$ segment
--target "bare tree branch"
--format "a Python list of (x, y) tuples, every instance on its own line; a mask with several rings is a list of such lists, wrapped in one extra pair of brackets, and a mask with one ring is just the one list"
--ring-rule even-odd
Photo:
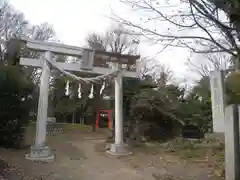
[(94, 49), (103, 50), (124, 54), (135, 54), (137, 53), (137, 49), (139, 42), (138, 37), (131, 34), (129, 30), (122, 25), (120, 24), (115, 25), (117, 26), (112, 25), (110, 29), (108, 29), (104, 35), (100, 35), (95, 33), (89, 35), (86, 40), (88, 44), (88, 46)]
[[(129, 6), (131, 6), (134, 12), (145, 12), (141, 14), (139, 13), (141, 23), (125, 19), (113, 13), (116, 16), (113, 19), (118, 22), (136, 29), (133, 33), (143, 37), (157, 44), (165, 45), (174, 47), (189, 48), (192, 52), (199, 53), (211, 53), (226, 52), (235, 57), (239, 54), (240, 50), (239, 46), (239, 42), (236, 35), (236, 28), (231, 25), (227, 18), (228, 14), (216, 8), (214, 4), (206, 0), (178, 0), (179, 4), (177, 6), (175, 1), (168, 1), (168, 3), (157, 0), (120, 0)], [(151, 25), (148, 24), (153, 23), (160, 27), (163, 22), (165, 26), (170, 26), (166, 32), (162, 32), (162, 30)], [(168, 4), (164, 8), (162, 4)], [(170, 6), (174, 4), (174, 7)]]
[[(227, 70), (232, 65), (232, 61), (230, 56), (226, 53), (216, 53), (214, 54), (208, 54), (202, 55), (197, 57), (199, 59), (190, 58), (188, 59), (187, 63), (186, 63), (190, 71), (199, 75), (202, 77), (204, 77), (209, 76), (211, 71), (218, 70)], [(200, 58), (203, 60), (197, 60), (200, 59)]]

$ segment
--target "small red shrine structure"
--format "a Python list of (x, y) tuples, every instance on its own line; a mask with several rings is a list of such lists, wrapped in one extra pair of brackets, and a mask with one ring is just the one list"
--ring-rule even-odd
[(108, 123), (108, 128), (111, 129), (111, 116), (112, 110), (110, 109), (106, 109), (108, 110), (98, 110), (96, 116), (96, 128), (100, 128), (99, 127), (100, 113), (102, 112), (107, 113)]

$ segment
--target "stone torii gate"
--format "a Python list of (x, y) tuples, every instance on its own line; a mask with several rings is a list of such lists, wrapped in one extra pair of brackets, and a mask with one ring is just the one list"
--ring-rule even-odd
[[(106, 65), (109, 62), (121, 62), (121, 64), (124, 64), (129, 67), (127, 71), (121, 71), (115, 78), (115, 141), (112, 145), (108, 153), (114, 155), (125, 155), (130, 153), (126, 147), (123, 140), (123, 95), (122, 78), (125, 77), (134, 78), (138, 78), (139, 76), (137, 65), (137, 61), (141, 56), (136, 56), (122, 55), (117, 53), (113, 53), (101, 51), (97, 51), (90, 49), (85, 49), (74, 46), (70, 46), (61, 44), (39, 41), (32, 40), (24, 38), (20, 39), (25, 42), (28, 49), (38, 52), (42, 52), (44, 55), (44, 57), (39, 59), (23, 58), (20, 59), (20, 65), (26, 66), (41, 67), (42, 71), (40, 83), (40, 89), (38, 107), (35, 144), (32, 146), (29, 154), (26, 154), (26, 159), (38, 161), (50, 161), (54, 160), (54, 156), (49, 147), (45, 144), (46, 136), (46, 126), (48, 107), (49, 83), (49, 79), (51, 71), (51, 67), (48, 62), (52, 64), (62, 70), (79, 72), (83, 75), (89, 74), (96, 75), (102, 75), (110, 73), (114, 71)], [(72, 56), (80, 58), (82, 61), (82, 63), (66, 63), (56, 62), (53, 58), (53, 54), (59, 54)], [(102, 62), (105, 62), (104, 67), (103, 66)], [(131, 70), (130, 66), (135, 68)], [(118, 63), (118, 66), (115, 68), (120, 68)], [(102, 67), (96, 66), (98, 65)]]

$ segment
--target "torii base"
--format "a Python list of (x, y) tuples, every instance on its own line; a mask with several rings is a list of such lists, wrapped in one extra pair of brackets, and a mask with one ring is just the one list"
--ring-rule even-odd
[(26, 154), (25, 155), (25, 159), (32, 161), (45, 162), (53, 162), (55, 158), (51, 150), (48, 146), (32, 146), (30, 150), (30, 153)]
[(129, 146), (126, 144), (111, 144), (110, 148), (111, 149), (106, 152), (109, 154), (115, 156), (127, 156), (132, 154), (133, 153), (129, 150)]

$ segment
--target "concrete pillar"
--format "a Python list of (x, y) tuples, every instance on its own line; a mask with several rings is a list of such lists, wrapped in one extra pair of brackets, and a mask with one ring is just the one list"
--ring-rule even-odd
[[(35, 145), (38, 146), (43, 146), (45, 145), (46, 135), (46, 124), (48, 108), (48, 101), (49, 89), (49, 85), (50, 69), (46, 61), (44, 61), (43, 64), (41, 77), (40, 86), (39, 97), (38, 108), (37, 119), (36, 136)], [(50, 59), (49, 58), (50, 55), (47, 51), (45, 59), (46, 58)]]
[(132, 153), (130, 151), (129, 153), (128, 147), (125, 143), (124, 145), (123, 134), (123, 81), (122, 83), (123, 79), (122, 73), (121, 71), (115, 79), (115, 140), (114, 144), (112, 144), (110, 149), (108, 152), (109, 154), (114, 155), (127, 155)]
[(224, 120), (225, 114), (224, 116), (225, 106), (225, 100), (224, 81), (224, 76), (223, 71), (213, 71), (212, 73), (211, 71), (210, 80), (211, 95), (212, 109), (213, 127), (213, 132), (222, 132), (222, 134), (225, 130), (224, 124)]
[(225, 179), (228, 180), (238, 180), (240, 176), (239, 175), (239, 115), (238, 106), (236, 105), (230, 105), (226, 107), (225, 112)]
[[(42, 67), (42, 71), (40, 85), (39, 99), (38, 106), (38, 110), (36, 128), (36, 132), (35, 145), (31, 147), (31, 152), (28, 154), (26, 154), (26, 159), (32, 160), (45, 161), (50, 161), (54, 159), (54, 157), (51, 152), (50, 148), (45, 145), (46, 135), (46, 125), (48, 117), (47, 115), (48, 109), (48, 104), (49, 86), (50, 68), (47, 63), (48, 62), (44, 61)], [(51, 60), (51, 52), (46, 52), (45, 55), (45, 59)]]
[(122, 79), (122, 75), (120, 72), (119, 74), (115, 79), (115, 143), (118, 144), (123, 144), (123, 94)]

